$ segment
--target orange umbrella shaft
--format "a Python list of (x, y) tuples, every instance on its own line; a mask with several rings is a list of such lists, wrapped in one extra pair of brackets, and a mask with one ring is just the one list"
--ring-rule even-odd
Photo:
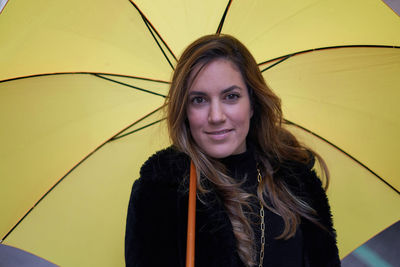
[(187, 241), (186, 260), (186, 267), (195, 267), (194, 261), (195, 255), (195, 228), (196, 206), (196, 186), (197, 180), (196, 169), (192, 161), (191, 163), (190, 170), (189, 198), (188, 215)]

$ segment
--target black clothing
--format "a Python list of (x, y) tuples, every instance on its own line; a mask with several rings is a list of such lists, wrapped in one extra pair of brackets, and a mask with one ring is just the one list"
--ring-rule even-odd
[[(128, 210), (125, 243), (126, 266), (185, 266), (188, 195), (188, 183), (190, 160), (187, 156), (171, 147), (154, 154), (142, 167), (139, 179), (134, 183)], [(327, 227), (327, 232), (304, 218), (295, 236), (289, 240), (275, 239), (283, 230), (283, 222), (282, 218), (266, 209), (266, 242), (264, 266), (282, 267), (286, 266), (301, 267), (335, 267), (340, 266), (335, 234), (332, 223), (330, 210), (326, 196), (319, 179), (309, 166), (297, 163), (292, 163), (281, 167), (273, 176), (284, 180), (295, 194), (308, 203), (317, 211), (321, 224)], [(233, 233), (231, 224), (221, 201), (215, 192), (211, 191), (205, 195), (205, 204), (198, 200), (196, 204), (196, 267), (227, 266), (231, 267), (243, 265), (236, 251), (236, 243)], [(257, 183), (257, 172), (254, 157), (250, 151), (240, 155), (235, 155), (222, 160), (233, 177), (240, 180), (246, 175), (247, 179), (243, 184), (243, 189), (255, 194)], [(258, 241), (261, 233), (256, 224), (253, 228)], [(260, 207), (256, 200), (252, 205), (257, 213)]]
[[(282, 218), (268, 209), (264, 207), (265, 219), (265, 245), (263, 266), (286, 267), (303, 267), (303, 241), (301, 228), (298, 229), (294, 237), (287, 240), (280, 239), (276, 239), (282, 232), (284, 228), (284, 222)], [(244, 190), (256, 196), (257, 192), (258, 180), (257, 163), (254, 157), (253, 151), (248, 144), (248, 150), (244, 153), (236, 155), (232, 155), (220, 161), (227, 167), (229, 174), (239, 182), (245, 180), (242, 186)], [(255, 238), (257, 249), (257, 264), (259, 261), (259, 254), (261, 241), (261, 235), (260, 220), (259, 216), (252, 216), (254, 219), (253, 230), (255, 234)], [(254, 199), (251, 203), (252, 211), (259, 215), (260, 205), (258, 199)]]

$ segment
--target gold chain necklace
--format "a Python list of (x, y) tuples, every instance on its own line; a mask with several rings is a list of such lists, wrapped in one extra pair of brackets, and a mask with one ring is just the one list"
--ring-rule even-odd
[[(260, 258), (259, 265), (257, 266), (262, 267), (263, 265), (264, 254), (265, 242), (265, 225), (264, 208), (262, 203), (260, 199), (259, 201), (260, 203), (260, 210), (261, 226), (261, 239)], [(261, 172), (260, 172), (259, 168), (257, 168), (258, 176), (257, 175), (258, 184), (260, 184), (262, 180)]]

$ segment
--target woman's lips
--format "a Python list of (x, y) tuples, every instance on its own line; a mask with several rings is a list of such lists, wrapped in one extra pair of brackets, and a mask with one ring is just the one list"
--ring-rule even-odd
[(212, 139), (217, 140), (221, 140), (225, 139), (230, 132), (234, 130), (232, 129), (222, 129), (224, 130), (210, 131), (206, 131), (205, 133)]

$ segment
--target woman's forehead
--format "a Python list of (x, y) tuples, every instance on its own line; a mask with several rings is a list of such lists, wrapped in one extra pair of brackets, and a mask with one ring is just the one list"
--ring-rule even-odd
[(245, 82), (243, 77), (238, 67), (230, 60), (223, 58), (218, 58), (212, 60), (208, 62), (204, 62), (196, 64), (193, 69), (189, 75), (188, 83), (188, 87), (189, 91), (200, 89), (205, 89), (211, 86), (225, 86), (224, 90), (225, 89), (234, 85), (241, 87), (245, 87)]

